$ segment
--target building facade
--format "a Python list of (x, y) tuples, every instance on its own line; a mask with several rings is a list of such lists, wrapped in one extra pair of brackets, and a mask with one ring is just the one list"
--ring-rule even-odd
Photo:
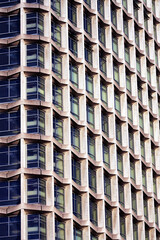
[(7, 240), (106, 240), (110, 239), (143, 240), (160, 240), (160, 59), (160, 0), (154, 0), (11, 0), (0, 0), (0, 7), (0, 239)]

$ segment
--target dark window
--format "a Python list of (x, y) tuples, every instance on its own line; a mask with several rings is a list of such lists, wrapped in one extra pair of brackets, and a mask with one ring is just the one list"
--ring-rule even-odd
[(71, 126), (71, 146), (76, 150), (79, 152), (80, 152), (80, 133), (79, 129), (78, 129), (73, 126)]
[(98, 37), (100, 42), (105, 46), (105, 27), (101, 24), (99, 22), (98, 27)]
[(69, 76), (70, 80), (74, 86), (78, 88), (78, 67), (73, 65), (71, 62), (69, 65)]
[(44, 5), (42, 4), (44, 4), (44, 0), (28, 0), (25, 2), (30, 3), (36, 3)]
[(128, 37), (129, 36), (128, 31), (128, 20), (124, 19), (123, 22), (123, 28), (124, 34)]
[(113, 76), (114, 80), (118, 83), (116, 84), (119, 84), (119, 67), (116, 63), (115, 65), (115, 62), (113, 62)]
[(45, 79), (43, 77), (37, 76), (29, 76), (31, 77), (27, 77), (27, 99), (33, 99), (40, 100), (44, 101), (45, 99)]
[(112, 232), (112, 210), (107, 206), (105, 206), (105, 225), (108, 231), (111, 232)]
[(44, 16), (38, 12), (34, 12), (30, 13), (27, 13), (26, 16), (26, 33), (29, 34), (44, 35)]
[(104, 0), (97, 0), (97, 5), (98, 11), (104, 18)]
[(90, 238), (90, 240), (98, 240), (98, 237), (97, 237), (91, 233)]
[[(20, 32), (20, 15), (18, 14), (14, 15), (11, 15), (0, 17), (0, 38), (6, 38), (13, 37), (19, 34)], [(1, 5), (3, 3), (0, 3), (0, 7)]]
[(85, 78), (86, 82), (86, 90), (91, 96), (92, 98), (94, 95), (94, 90), (93, 77), (86, 72)]
[(72, 2), (68, 2), (68, 19), (70, 20), (73, 25), (77, 26), (77, 12), (76, 7)]
[(52, 52), (52, 71), (60, 78), (62, 78), (62, 57), (56, 53), (54, 52)]
[(109, 135), (109, 131), (108, 120), (108, 115), (106, 113), (102, 113), (101, 118), (102, 116), (102, 131), (108, 136)]
[(81, 219), (82, 217), (82, 213), (81, 200), (81, 196), (74, 192), (72, 193), (73, 203), (73, 213), (77, 218)]
[(117, 10), (115, 8), (111, 7), (111, 21), (114, 26), (117, 27)]
[(89, 35), (90, 37), (92, 34), (92, 30), (91, 21), (91, 17), (89, 16), (85, 13), (84, 14), (84, 29)]
[(73, 240), (82, 240), (82, 230), (79, 229), (75, 227), (73, 229)]
[(62, 95), (63, 97), (62, 93), (63, 89), (62, 91), (62, 87), (54, 83), (53, 86), (53, 90), (52, 88), (53, 92), (53, 104), (60, 110), (64, 109), (63, 108), (63, 100)]
[(33, 109), (31, 110), (27, 110), (27, 133), (41, 134), (45, 134), (45, 112), (41, 110), (37, 109)]
[(4, 136), (16, 135), (16, 134), (20, 133), (20, 111), (13, 111), (9, 112), (1, 112), (0, 115), (0, 135), (1, 137)]
[(131, 191), (133, 192), (131, 192), (132, 206), (132, 210), (136, 213), (137, 212), (137, 208), (136, 197), (136, 192)]
[(89, 125), (93, 128), (94, 128), (94, 107), (87, 104), (87, 121)]
[(54, 117), (53, 120), (53, 136), (58, 142), (63, 143), (63, 121), (59, 119)]
[(73, 181), (74, 181), (78, 184), (80, 185), (81, 183), (81, 163), (75, 159), (72, 159), (72, 177)]
[(20, 218), (20, 214), (18, 215), (4, 216), (0, 216), (0, 239), (5, 240), (3, 239), (10, 240), (8, 239), (13, 240), (19, 240), (21, 239), (20, 235), (21, 231), (20, 232), (21, 227)]
[(91, 7), (91, 0), (84, 0), (85, 3), (90, 7)]
[(62, 212), (66, 211), (65, 210), (64, 195), (64, 188), (61, 187), (57, 185), (54, 185), (54, 204), (57, 209)]
[(134, 150), (134, 133), (133, 132), (129, 132), (129, 147), (133, 152)]
[(19, 204), (20, 202), (20, 180), (18, 179), (19, 180), (1, 181), (0, 182), (0, 193), (1, 191), (0, 198), (0, 206), (13, 205)]
[(118, 184), (119, 194), (119, 202), (124, 208), (124, 200), (125, 202), (124, 195), (124, 185), (123, 187), (122, 183), (119, 182)]
[(18, 78), (11, 78), (9, 79), (1, 80), (0, 83), (0, 103), (5, 103), (15, 101), (20, 99), (20, 79)]
[(43, 144), (37, 143), (30, 143), (32, 144), (27, 144), (27, 168), (40, 168), (45, 169), (45, 146)]
[(29, 44), (31, 45), (27, 45), (27, 66), (30, 67), (39, 67), (44, 68), (44, 47), (42, 45), (38, 44)]
[(41, 240), (46, 240), (47, 238), (47, 229), (46, 216), (41, 214), (29, 214), (28, 217), (28, 228), (27, 226), (28, 232), (28, 240), (38, 239)]
[(121, 130), (121, 126), (117, 121), (116, 123), (116, 140), (120, 142), (121, 144), (122, 140)]
[(0, 147), (0, 160), (1, 158), (0, 165), (0, 171), (4, 171), (13, 170), (20, 168), (20, 146), (18, 145), (4, 145)]
[(71, 93), (70, 100), (70, 110), (73, 115), (76, 119), (79, 119), (79, 101), (78, 97), (77, 97), (72, 94)]
[(87, 139), (88, 147), (88, 154), (94, 161), (95, 159), (95, 138), (92, 136), (88, 135)]
[(125, 221), (125, 217), (122, 215), (120, 215), (120, 234), (125, 240), (126, 238), (126, 234)]
[(107, 167), (110, 167), (110, 161), (109, 150), (109, 146), (108, 146), (103, 143), (103, 161)]
[(106, 61), (106, 57), (104, 56), (100, 53), (99, 56), (99, 67), (101, 72), (105, 75), (107, 74)]
[(72, 33), (69, 33), (69, 49), (77, 58), (78, 47), (78, 43), (76, 35)]
[(111, 200), (111, 181), (110, 177), (109, 177), (105, 175), (104, 176), (104, 193), (107, 198)]
[(112, 49), (115, 54), (118, 55), (118, 38), (114, 35), (112, 35)]
[(108, 103), (108, 97), (107, 94), (108, 96), (107, 91), (107, 86), (106, 86), (101, 83), (101, 100), (106, 106)]
[(65, 240), (65, 224), (63, 222), (56, 219), (55, 220), (55, 240)]
[(51, 0), (51, 8), (55, 11), (58, 16), (62, 15), (61, 14), (61, 0)]
[(96, 176), (96, 172), (97, 171), (93, 170), (90, 166), (88, 170), (89, 176), (89, 186), (92, 190), (92, 191), (96, 192), (97, 191)]
[(54, 41), (55, 41), (58, 46), (61, 46), (61, 25), (56, 22), (55, 21), (54, 19), (51, 23), (51, 36), (53, 40)]
[(91, 66), (92, 64), (92, 47), (87, 44), (85, 44), (85, 59)]
[(9, 7), (19, 3), (21, 1), (19, 0), (1, 0), (0, 3), (0, 7)]
[(123, 155), (119, 153), (117, 153), (117, 169), (119, 172), (119, 173), (123, 175)]
[(42, 179), (38, 178), (34, 178), (30, 179), (27, 179), (27, 202), (31, 204), (35, 203), (42, 204), (46, 204), (46, 181)]
[(15, 47), (11, 46), (12, 47), (0, 48), (0, 70), (8, 70), (18, 67), (20, 64), (20, 47), (18, 46)]
[(90, 199), (90, 220), (93, 224), (97, 226), (98, 225), (97, 218), (97, 203)]
[(54, 150), (54, 171), (61, 177), (65, 176), (64, 175), (64, 157), (63, 153), (62, 153), (58, 151)]

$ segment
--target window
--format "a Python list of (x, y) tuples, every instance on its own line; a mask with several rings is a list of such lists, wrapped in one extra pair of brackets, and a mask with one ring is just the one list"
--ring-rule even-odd
[(62, 78), (62, 57), (58, 54), (54, 52), (52, 52), (52, 71), (60, 78)]
[(141, 157), (145, 159), (145, 144), (144, 139), (140, 139), (141, 155)]
[(115, 81), (119, 84), (119, 66), (114, 63), (116, 62), (113, 62), (113, 77)]
[(124, 208), (124, 200), (125, 202), (124, 195), (124, 185), (123, 187), (122, 183), (119, 182), (118, 184), (119, 194), (119, 202)]
[(111, 200), (111, 180), (109, 176), (105, 175), (104, 176), (104, 193), (106, 197), (110, 200)]
[(152, 163), (155, 167), (155, 150), (152, 146), (151, 148), (151, 153)]
[(60, 177), (64, 177), (64, 154), (56, 150), (54, 150), (54, 161), (53, 166), (54, 164), (54, 170)]
[(84, 13), (84, 28), (85, 32), (89, 34), (90, 38), (92, 34), (91, 18), (91, 17), (86, 14), (88, 13)]
[(155, 209), (155, 222), (157, 225), (158, 227), (159, 223), (158, 218), (159, 218), (158, 213), (158, 205), (155, 203), (157, 202), (154, 203), (155, 207), (154, 205)]
[[(7, 15), (7, 16), (5, 15), (0, 17), (0, 38), (6, 38), (13, 37), (19, 34), (20, 32), (20, 16), (19, 14), (13, 15)], [(1, 6), (2, 2), (1, 4), (0, 2), (0, 8)]]
[(90, 7), (91, 7), (91, 0), (84, 0), (85, 3)]
[(63, 143), (63, 121), (55, 117), (53, 119), (53, 136), (59, 143)]
[(98, 240), (98, 237), (97, 237), (91, 233), (90, 238), (90, 240)]
[(44, 46), (43, 46), (39, 44), (29, 44), (31, 45), (27, 45), (27, 66), (30, 67), (39, 67), (44, 68)]
[(93, 77), (90, 75), (88, 75), (90, 74), (86, 72), (85, 76), (86, 84), (86, 90), (91, 96), (92, 98), (94, 96), (94, 92)]
[(140, 57), (138, 56), (136, 56), (136, 68), (138, 73), (141, 74), (141, 68)]
[(136, 192), (132, 191), (131, 193), (132, 205), (132, 210), (136, 213), (137, 213), (137, 209), (136, 196)]
[(19, 3), (21, 1), (19, 0), (2, 0), (0, 3), (0, 7), (9, 7)]
[(147, 31), (148, 31), (148, 21), (150, 17), (149, 16), (145, 10), (144, 12), (144, 26)]
[(87, 104), (87, 121), (89, 125), (93, 128), (94, 128), (94, 107), (90, 106), (92, 105)]
[(38, 143), (29, 143), (31, 144), (27, 144), (27, 168), (38, 168), (45, 169), (45, 145)]
[(55, 219), (55, 240), (65, 240), (65, 224), (61, 221), (57, 219)]
[(142, 170), (142, 183), (143, 187), (147, 188), (146, 187), (147, 185), (146, 178), (146, 171), (143, 167)]
[(6, 136), (15, 135), (19, 133), (20, 133), (20, 111), (12, 111), (8, 112), (1, 112), (0, 115), (0, 135), (1, 137)]
[(138, 223), (134, 222), (133, 223), (133, 238), (134, 240), (138, 240)]
[(153, 20), (153, 32), (155, 40), (157, 40), (157, 26), (155, 22)]
[(68, 2), (68, 18), (73, 25), (77, 26), (77, 12), (76, 7), (72, 2)]
[(133, 2), (134, 12), (134, 16), (137, 21), (138, 21), (138, 11), (140, 8), (138, 4), (140, 3), (136, 0), (136, 1)]
[(97, 0), (97, 5), (98, 11), (104, 18), (104, 0)]
[(115, 100), (114, 98), (115, 102), (115, 110), (118, 111), (119, 115), (121, 112), (121, 106), (120, 102), (121, 104), (120, 99), (120, 95), (117, 93), (115, 93)]
[(20, 240), (21, 230), (20, 214), (16, 215), (10, 215), (0, 216), (0, 239), (2, 240), (6, 239), (10, 239), (14, 240), (15, 239)]
[(82, 240), (82, 230), (79, 229), (75, 227), (73, 229), (73, 240)]
[(103, 161), (107, 167), (110, 167), (110, 161), (109, 150), (109, 146), (108, 146), (103, 143)]
[(146, 54), (149, 58), (149, 42), (146, 38), (145, 40), (145, 48)]
[(78, 45), (77, 36), (75, 34), (71, 33), (69, 33), (69, 50), (77, 57), (78, 56), (77, 51), (78, 53)]
[(74, 192), (72, 193), (73, 205), (73, 213), (77, 218), (81, 219), (82, 217), (82, 212), (81, 208), (82, 210), (81, 203), (81, 196)]
[(12, 180), (6, 181), (8, 180), (2, 181), (0, 181), (0, 193), (1, 191), (0, 198), (0, 206), (5, 206), (9, 205), (8, 206), (20, 204), (20, 179), (16, 179), (18, 180)]
[(45, 101), (45, 79), (43, 77), (37, 76), (29, 76), (31, 77), (27, 77), (27, 99), (34, 99), (38, 100)]
[(154, 119), (150, 118), (150, 135), (153, 139), (154, 137), (154, 133), (153, 120)]
[(108, 105), (108, 97), (107, 94), (108, 96), (107, 91), (107, 86), (105, 86), (102, 82), (101, 85), (101, 101), (106, 105)]
[(33, 179), (29, 178), (31, 179), (27, 179), (27, 203), (33, 204), (34, 203), (42, 204), (46, 204), (46, 181), (40, 178), (31, 178)]
[(158, 51), (157, 47), (156, 49), (155, 47), (155, 62), (158, 67), (159, 65), (158, 52)]
[(53, 96), (53, 103), (59, 110), (63, 110), (63, 100), (62, 95), (63, 97), (63, 91), (62, 87), (55, 83), (54, 82), (52, 86)]
[(97, 203), (95, 202), (91, 199), (90, 200), (90, 220), (93, 224), (97, 226), (98, 225), (97, 218)]
[(75, 128), (77, 127), (71, 126), (71, 146), (76, 150), (79, 152), (80, 152), (80, 133), (79, 129)]
[(123, 155), (119, 153), (117, 153), (117, 169), (119, 173), (123, 175)]
[(32, 110), (27, 110), (27, 133), (37, 134), (41, 134), (45, 135), (45, 112), (41, 110), (37, 109), (30, 109)]
[(120, 142), (121, 144), (122, 140), (121, 130), (121, 126), (117, 121), (116, 123), (116, 140)]
[(134, 182), (135, 180), (135, 176), (136, 178), (135, 173), (135, 162), (134, 161), (130, 161), (130, 177)]
[(133, 152), (134, 150), (134, 133), (133, 132), (129, 132), (129, 147)]
[(135, 29), (135, 42), (138, 47), (139, 47), (139, 30)]
[(62, 15), (61, 14), (61, 0), (51, 0), (51, 8), (55, 11), (58, 16)]
[(105, 75), (107, 74), (106, 63), (106, 57), (104, 56), (103, 55), (100, 51), (99, 58), (99, 67), (101, 72)]
[(0, 71), (3, 70), (3, 71), (12, 69), (18, 67), (20, 64), (20, 49), (19, 45), (17, 46), (13, 46), (2, 48), (0, 48)]
[(87, 44), (85, 44), (85, 59), (91, 66), (92, 64), (92, 47)]
[(128, 119), (132, 122), (133, 121), (132, 110), (132, 104), (129, 102), (127, 102), (127, 111)]
[(30, 3), (36, 3), (44, 5), (42, 4), (44, 4), (44, 0), (28, 0), (25, 2)]
[(70, 110), (73, 116), (77, 119), (79, 119), (79, 98), (75, 96), (72, 94), (70, 96)]
[(128, 37), (129, 37), (128, 26), (128, 20), (124, 18), (123, 21), (123, 28), (124, 34)]
[(121, 213), (120, 215), (120, 234), (125, 240), (126, 238), (126, 233), (125, 222), (125, 218)]
[(71, 63), (69, 65), (69, 76), (70, 80), (74, 86), (78, 88), (78, 67), (74, 65)]
[(142, 100), (142, 86), (138, 80), (138, 98), (141, 102)]
[(144, 128), (143, 123), (143, 112), (141, 111), (139, 111), (139, 126), (142, 130)]
[(147, 220), (148, 218), (148, 202), (146, 197), (144, 196), (143, 200), (144, 212), (144, 216)]
[(62, 212), (66, 211), (65, 210), (64, 195), (64, 188), (59, 186), (60, 185), (54, 185), (54, 204), (57, 209)]
[(0, 165), (0, 171), (5, 171), (14, 170), (20, 168), (20, 146), (18, 145), (4, 145), (0, 147), (0, 160), (1, 158)]
[(127, 0), (122, 0), (123, 7), (127, 10)]
[(112, 49), (115, 54), (118, 55), (118, 38), (114, 35), (112, 35)]
[(112, 232), (112, 211), (106, 204), (105, 209), (105, 225), (108, 231), (111, 232)]
[(153, 99), (152, 94), (149, 90), (148, 95), (148, 105), (151, 110), (152, 110), (152, 97)]
[(96, 177), (96, 171), (90, 167), (89, 167), (88, 171), (89, 175), (89, 188), (94, 192), (98, 191), (97, 190)]
[(75, 159), (72, 159), (72, 180), (76, 182), (77, 184), (81, 185), (81, 163)]
[(114, 26), (117, 27), (117, 11), (112, 5), (111, 7), (111, 21)]
[(51, 23), (51, 37), (54, 42), (56, 42), (56, 43), (60, 48), (61, 44), (61, 25), (59, 24), (54, 20), (52, 20)]
[(41, 214), (29, 214), (28, 217), (28, 240), (35, 239), (41, 239), (39, 240), (45, 239), (43, 240), (47, 239), (47, 229), (46, 216)]
[(102, 24), (102, 23), (99, 22), (98, 27), (98, 37), (99, 41), (104, 45), (105, 48), (105, 28)]
[(32, 13), (27, 13), (26, 16), (26, 33), (29, 34), (43, 35), (42, 36), (44, 35), (44, 15), (40, 14), (42, 13), (36, 12), (30, 12)]
[(156, 196), (157, 195), (157, 191), (156, 180), (156, 176), (157, 175), (153, 174), (153, 192)]
[(88, 149), (88, 154), (94, 161), (95, 159), (95, 138), (92, 136), (88, 135), (87, 137)]
[(17, 78), (11, 78), (5, 79), (0, 81), (0, 103), (5, 103), (15, 101), (20, 99), (20, 80), (17, 76)]
[(130, 48), (127, 46), (125, 46), (125, 60), (128, 65), (130, 65)]
[(102, 130), (108, 137), (109, 133), (109, 128), (108, 121), (108, 117), (107, 113), (103, 112), (105, 113), (102, 112), (102, 117), (101, 115), (102, 119)]

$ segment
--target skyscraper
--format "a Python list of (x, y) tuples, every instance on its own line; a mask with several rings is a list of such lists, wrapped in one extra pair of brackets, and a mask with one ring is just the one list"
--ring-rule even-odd
[(110, 239), (143, 240), (160, 240), (160, 59), (160, 0), (154, 0), (22, 0), (0, 0), (0, 239), (7, 240), (106, 240)]

